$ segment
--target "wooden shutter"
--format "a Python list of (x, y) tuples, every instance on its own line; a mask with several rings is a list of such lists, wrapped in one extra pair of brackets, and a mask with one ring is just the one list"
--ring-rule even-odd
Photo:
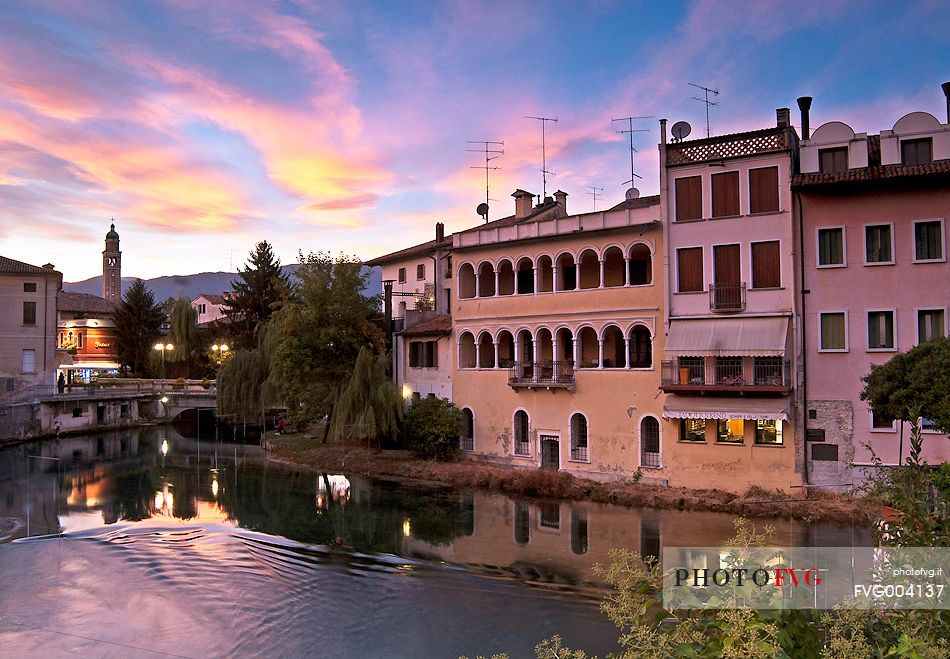
[(752, 288), (775, 288), (780, 287), (780, 258), (779, 241), (752, 243)]
[(409, 367), (420, 367), (420, 350), (421, 344), (418, 342), (410, 342), (409, 347)]
[(733, 244), (731, 245), (720, 245), (714, 246), (714, 280), (717, 285), (731, 285), (738, 286), (741, 282), (740, 255), (739, 244)]
[(715, 174), (711, 175), (712, 199), (712, 217), (719, 217), (739, 215), (739, 175), (738, 171)]
[(425, 343), (426, 351), (425, 365), (428, 367), (438, 367), (438, 354), (437, 341), (430, 341)]
[(680, 249), (677, 251), (678, 259), (678, 272), (679, 292), (703, 291), (703, 251), (701, 247)]
[(778, 212), (779, 208), (778, 181), (778, 167), (767, 167), (765, 168), (750, 169), (749, 174), (750, 198), (750, 213)]
[(676, 220), (679, 221), (697, 219), (702, 219), (702, 185), (700, 176), (689, 176), (675, 179), (676, 212)]

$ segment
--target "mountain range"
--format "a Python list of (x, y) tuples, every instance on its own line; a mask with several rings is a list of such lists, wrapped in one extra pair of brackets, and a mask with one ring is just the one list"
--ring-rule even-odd
[[(192, 301), (200, 294), (220, 294), (231, 289), (231, 282), (238, 277), (237, 273), (221, 272), (205, 272), (196, 274), (163, 276), (144, 280), (147, 287), (153, 294), (158, 303), (170, 298), (186, 297)], [(63, 283), (63, 289), (67, 291), (85, 293), (102, 296), (101, 276), (96, 276), (82, 281)], [(369, 279), (364, 294), (368, 296), (381, 295), (381, 268), (369, 268), (364, 265), (364, 271), (369, 271)], [(294, 278), (297, 264), (282, 265), (282, 272)], [(122, 295), (136, 279), (133, 277), (122, 277)]]

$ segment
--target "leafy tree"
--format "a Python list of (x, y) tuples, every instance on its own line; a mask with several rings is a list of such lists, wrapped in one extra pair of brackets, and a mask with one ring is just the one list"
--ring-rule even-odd
[(370, 349), (363, 347), (359, 352), (350, 379), (338, 398), (331, 431), (334, 438), (346, 438), (376, 442), (383, 437), (395, 435), (402, 416), (402, 398), (388, 374), (387, 354), (374, 355)]
[(166, 361), (176, 365), (175, 375), (188, 378), (192, 376), (202, 356), (203, 348), (199, 331), (197, 325), (197, 315), (189, 299), (182, 297), (175, 301), (170, 314), (170, 331), (169, 340), (174, 346), (174, 350), (166, 354)]
[(448, 400), (432, 397), (428, 397), (413, 402), (406, 417), (403, 432), (409, 446), (420, 457), (447, 460), (454, 455), (462, 428), (462, 415), (460, 410)]
[(259, 327), (257, 347), (252, 350), (236, 350), (221, 366), (217, 376), (216, 408), (218, 416), (228, 416), (244, 419), (256, 419), (262, 417), (276, 402), (278, 396), (269, 381), (272, 360), (279, 338), (279, 332), (274, 321), (270, 321)]
[(271, 380), (280, 398), (287, 406), (291, 425), (299, 426), (326, 418), (325, 442), (332, 424), (334, 407), (344, 385), (348, 382), (361, 348), (368, 348), (377, 353), (382, 349), (384, 335), (373, 319), (378, 316), (378, 301), (362, 295), (368, 275), (363, 273), (360, 261), (341, 255), (334, 260), (328, 253), (300, 253), (300, 265), (296, 273), (300, 281), (297, 298), (287, 301), (275, 315), (280, 337), (271, 366)]
[(155, 301), (154, 296), (141, 279), (135, 279), (114, 311), (113, 317), (116, 327), (116, 341), (118, 361), (134, 375), (146, 375), (153, 344), (160, 334), (160, 330), (165, 318), (160, 306)]
[(861, 394), (861, 399), (867, 401), (876, 413), (897, 419), (913, 422), (917, 419), (911, 416), (911, 411), (918, 407), (920, 416), (933, 420), (943, 432), (950, 433), (950, 338), (944, 337), (925, 342), (904, 353), (898, 353), (884, 364), (872, 365), (869, 373), (861, 379), (866, 384)]
[(230, 320), (234, 339), (238, 346), (250, 349), (254, 344), (257, 327), (270, 318), (273, 314), (292, 293), (293, 287), (289, 279), (281, 270), (280, 260), (276, 257), (270, 244), (266, 241), (260, 241), (250, 255), (246, 267), (238, 269), (238, 279), (232, 281), (232, 294), (224, 301), (224, 312)]

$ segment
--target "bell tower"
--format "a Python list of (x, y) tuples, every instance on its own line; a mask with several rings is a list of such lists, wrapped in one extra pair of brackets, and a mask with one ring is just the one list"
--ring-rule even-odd
[(114, 222), (105, 238), (105, 247), (103, 253), (102, 297), (117, 305), (121, 300), (121, 253), (119, 249), (119, 234), (115, 231)]

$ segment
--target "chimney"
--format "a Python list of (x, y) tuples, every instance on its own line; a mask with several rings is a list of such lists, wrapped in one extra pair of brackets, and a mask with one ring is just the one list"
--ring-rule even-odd
[(942, 84), (941, 86), (946, 98), (947, 108), (947, 123), (950, 124), (950, 81), (949, 81)]
[(660, 130), (661, 144), (665, 145), (667, 142), (667, 132), (666, 134), (667, 119), (663, 118), (665, 119), (660, 119)]
[(810, 120), (809, 112), (813, 98), (809, 96), (798, 97), (797, 102), (801, 112), (801, 118), (802, 140), (808, 140), (810, 137)]
[(560, 209), (561, 215), (566, 216), (567, 215), (566, 204), (568, 193), (561, 190), (557, 190), (554, 194), (554, 197)]
[(776, 126), (779, 128), (785, 128), (789, 127), (790, 123), (790, 108), (777, 108), (776, 111)]
[(525, 217), (531, 213), (534, 195), (521, 189), (517, 189), (512, 195), (515, 199), (515, 218), (520, 219)]
[(436, 222), (436, 243), (440, 243), (444, 241), (444, 223), (440, 222)]
[(55, 266), (51, 263), (47, 263), (42, 266), (43, 269), (52, 271), (55, 270)]

